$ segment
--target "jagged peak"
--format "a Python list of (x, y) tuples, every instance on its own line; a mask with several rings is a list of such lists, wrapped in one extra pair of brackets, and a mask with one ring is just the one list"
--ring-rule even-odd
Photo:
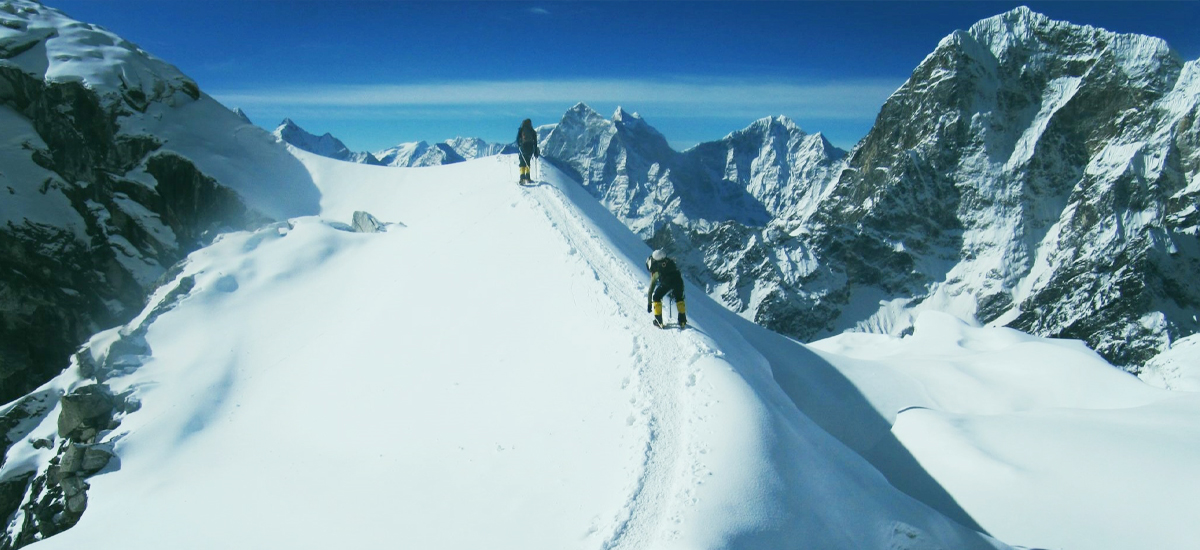
[(584, 118), (596, 116), (600, 116), (598, 113), (584, 102), (579, 102), (568, 110), (567, 114), (574, 114)]
[[(1043, 49), (1071, 34), (1077, 37), (1076, 43), (1086, 48), (1116, 48), (1121, 58), (1144, 59), (1164, 54), (1178, 58), (1178, 54), (1161, 38), (1137, 34), (1120, 34), (1101, 28), (1052, 19), (1025, 6), (1021, 6), (999, 15), (982, 20), (976, 23), (965, 33), (991, 51), (997, 58), (1001, 58), (1014, 49)], [(950, 37), (963, 41), (962, 31), (957, 31)]]
[(644, 122), (644, 119), (636, 112), (631, 113), (618, 105), (611, 119), (615, 122), (630, 122), (635, 121), (640, 122)]
[(249, 124), (252, 124), (252, 122), (248, 115), (240, 107), (233, 109), (234, 114), (238, 116), (240, 119)]
[(784, 115), (775, 115), (761, 118), (753, 122), (743, 129), (732, 132), (726, 135), (724, 140), (734, 139), (742, 135), (761, 133), (769, 133), (778, 129), (789, 134), (793, 134), (808, 135), (793, 120)]
[(1057, 25), (1069, 25), (1071, 24), (1054, 21), (1048, 17), (1032, 10), (1024, 5), (1009, 11), (980, 21), (971, 26), (968, 32), (978, 38), (995, 37), (1003, 35), (1022, 37), (1030, 36), (1037, 29)]
[(802, 131), (800, 127), (793, 120), (783, 114), (772, 117), (765, 117), (756, 121), (751, 125), (761, 125), (768, 128), (779, 126), (788, 131)]

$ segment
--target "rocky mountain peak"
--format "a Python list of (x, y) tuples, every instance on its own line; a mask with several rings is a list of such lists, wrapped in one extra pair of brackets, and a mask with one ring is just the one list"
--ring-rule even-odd
[[(882, 108), (875, 126), (855, 151), (813, 220), (829, 231), (827, 245), (849, 269), (896, 296), (917, 296), (912, 303), (959, 302), (959, 315), (969, 320), (1006, 324), (1039, 335), (1084, 339), (1112, 362), (1135, 369), (1172, 339), (1195, 332), (1196, 321), (1169, 312), (1200, 298), (1179, 284), (1194, 260), (1165, 250), (1179, 250), (1180, 229), (1161, 217), (1175, 210), (1171, 197), (1184, 190), (1197, 165), (1188, 152), (1195, 149), (1174, 130), (1195, 115), (1196, 101), (1181, 77), (1185, 66), (1162, 40), (1055, 21), (1023, 8), (984, 21), (947, 37)], [(890, 264), (909, 275), (886, 275), (847, 251), (875, 250), (875, 265)], [(880, 314), (866, 325), (904, 327), (892, 314)]]
[(289, 118), (285, 118), (273, 132), (279, 139), (303, 150), (324, 156), (341, 160), (348, 160), (354, 155), (342, 142), (327, 132), (321, 136), (317, 136), (305, 130)]

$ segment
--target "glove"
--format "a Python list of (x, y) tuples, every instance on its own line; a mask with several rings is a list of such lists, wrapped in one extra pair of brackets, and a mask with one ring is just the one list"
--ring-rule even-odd
[(652, 303), (648, 301), (647, 304), (647, 313), (652, 313)]

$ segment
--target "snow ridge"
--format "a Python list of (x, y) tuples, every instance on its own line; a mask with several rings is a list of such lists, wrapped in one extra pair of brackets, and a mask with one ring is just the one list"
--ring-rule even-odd
[(617, 512), (612, 532), (604, 538), (601, 548), (607, 550), (646, 548), (665, 527), (667, 510), (679, 507), (672, 499), (689, 493), (679, 478), (689, 461), (693, 462), (691, 469), (696, 470), (695, 457), (687, 455), (687, 436), (683, 419), (695, 415), (687, 409), (676, 388), (684, 386), (684, 370), (671, 370), (672, 358), (689, 357), (688, 375), (694, 383), (697, 372), (693, 366), (702, 351), (692, 339), (654, 329), (638, 331), (635, 327), (648, 325), (639, 307), (646, 297), (629, 291), (643, 285), (648, 276), (619, 267), (627, 264), (618, 259), (602, 238), (565, 203), (563, 187), (551, 184), (541, 186), (528, 195), (563, 238), (589, 267), (593, 276), (603, 284), (606, 296), (612, 301), (627, 328), (635, 334), (633, 345), (636, 367), (627, 382), (634, 388), (633, 407), (628, 422), (647, 430), (642, 468), (631, 488), (627, 503)]

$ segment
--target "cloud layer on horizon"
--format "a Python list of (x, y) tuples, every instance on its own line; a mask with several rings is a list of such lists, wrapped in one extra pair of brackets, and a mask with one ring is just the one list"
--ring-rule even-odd
[(735, 79), (709, 79), (681, 78), (654, 80), (584, 79), (568, 80), (472, 81), (411, 84), (325, 85), (215, 91), (212, 95), (226, 105), (268, 109), (318, 109), (329, 112), (363, 110), (378, 115), (391, 112), (398, 116), (435, 116), (440, 112), (514, 106), (569, 106), (578, 102), (622, 105), (632, 109), (652, 110), (655, 117), (706, 116), (717, 118), (741, 118), (786, 113), (794, 117), (830, 120), (874, 118), (883, 102), (902, 83), (889, 80), (868, 80), (814, 83), (776, 82), (747, 82)]

